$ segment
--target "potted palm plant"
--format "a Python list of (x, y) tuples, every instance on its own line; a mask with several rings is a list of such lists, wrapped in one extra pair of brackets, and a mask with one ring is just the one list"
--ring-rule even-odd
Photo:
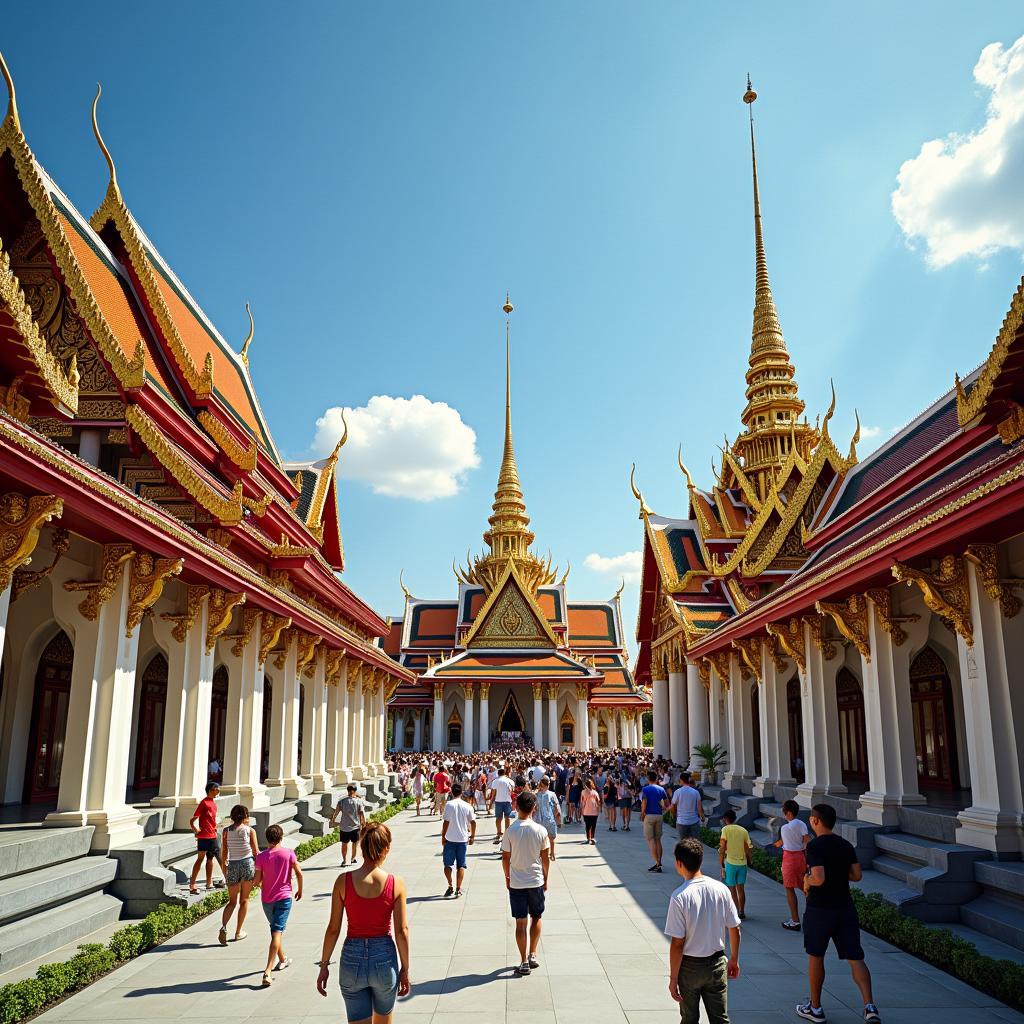
[(702, 743), (694, 746), (693, 751), (697, 757), (701, 758), (703, 773), (703, 781), (709, 785), (717, 785), (718, 769), (728, 761), (728, 750), (718, 743)]

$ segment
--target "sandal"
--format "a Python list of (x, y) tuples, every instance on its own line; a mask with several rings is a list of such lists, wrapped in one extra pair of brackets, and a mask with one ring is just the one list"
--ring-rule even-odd
[(266, 988), (271, 986), (272, 982), (272, 977), (268, 972), (264, 972), (262, 978), (262, 987)]
[(282, 971), (288, 968), (292, 963), (292, 959), (287, 957), (284, 961), (280, 961), (274, 968), (275, 971)]
[(247, 932), (241, 931), (234, 937), (234, 941), (239, 941), (244, 940), (247, 936)]
[(226, 946), (228, 942), (227, 935), (227, 931), (226, 926), (222, 925), (219, 930), (218, 935), (218, 941), (221, 946)]

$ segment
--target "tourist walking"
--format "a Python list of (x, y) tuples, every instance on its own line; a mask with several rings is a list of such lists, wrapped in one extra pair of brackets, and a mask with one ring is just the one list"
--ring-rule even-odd
[(722, 880), (732, 893), (740, 919), (745, 919), (745, 885), (748, 868), (752, 855), (752, 844), (748, 831), (743, 827), (736, 824), (736, 813), (731, 808), (722, 813), (722, 819), (725, 824), (720, 833), (719, 856), (722, 873)]
[(555, 845), (559, 827), (562, 822), (561, 807), (557, 796), (550, 789), (550, 779), (544, 775), (540, 780), (537, 794), (534, 816), (535, 821), (545, 829), (549, 838), (549, 854), (552, 861), (556, 859)]
[(834, 808), (826, 804), (816, 804), (811, 810), (810, 825), (816, 836), (806, 846), (807, 873), (804, 884), (806, 903), (803, 922), (804, 946), (808, 959), (810, 998), (806, 1003), (797, 1005), (795, 1013), (807, 1020), (821, 1022), (827, 1020), (820, 1003), (825, 976), (825, 956), (830, 942), (834, 943), (838, 957), (849, 962), (852, 977), (860, 992), (864, 1004), (863, 1017), (865, 1024), (879, 1024), (881, 1019), (873, 998), (871, 976), (866, 964), (860, 937), (859, 921), (850, 893), (849, 883), (859, 881), (863, 875), (854, 848), (849, 842), (833, 832), (837, 816)]
[(220, 846), (218, 840), (218, 809), (215, 801), (219, 793), (219, 785), (214, 781), (207, 781), (205, 788), (206, 797), (199, 802), (189, 822), (189, 826), (196, 838), (197, 846), (197, 855), (191, 871), (189, 889), (192, 895), (198, 894), (196, 882), (205, 859), (206, 891), (213, 890), (213, 864), (220, 861)]
[(503, 868), (509, 895), (510, 909), (516, 925), (516, 941), (520, 956), (520, 965), (516, 969), (517, 975), (526, 976), (539, 966), (536, 953), (541, 933), (541, 921), (545, 906), (545, 894), (548, 883), (549, 861), (547, 831), (531, 819), (536, 803), (535, 795), (527, 789), (517, 796), (517, 820), (510, 825), (504, 834), (501, 845)]
[(665, 789), (657, 783), (657, 773), (653, 770), (647, 775), (648, 783), (641, 791), (641, 802), (640, 815), (645, 839), (654, 862), (648, 871), (656, 873), (662, 873), (663, 844), (662, 846), (663, 816), (668, 802)]
[[(294, 901), (301, 901), (303, 889), (303, 876), (294, 851), (282, 846), (283, 831), (280, 825), (272, 824), (265, 831), (265, 838), (268, 845), (255, 859), (254, 885), (260, 886), (262, 907), (269, 924), (271, 936), (266, 966), (262, 978), (262, 987), (269, 987), (272, 981), (271, 972), (285, 970), (292, 962), (283, 949), (283, 935)], [(293, 893), (292, 878), (294, 874), (295, 886)]]
[(580, 808), (580, 802), (583, 790), (583, 781), (581, 772), (577, 769), (572, 776), (572, 780), (568, 786), (567, 799), (567, 817), (569, 823), (579, 823), (581, 817)]
[(347, 795), (339, 800), (333, 811), (329, 826), (332, 830), (338, 825), (341, 850), (341, 859), (340, 866), (345, 867), (348, 848), (351, 844), (351, 865), (356, 864), (356, 852), (360, 833), (366, 822), (364, 802), (357, 796), (358, 789), (355, 784), (349, 783), (346, 789)]
[(596, 845), (596, 825), (601, 811), (601, 799), (593, 778), (587, 777), (580, 798), (579, 808), (585, 827), (585, 844)]
[(608, 831), (617, 832), (616, 824), (617, 820), (618, 796), (617, 798), (618, 786), (617, 776), (613, 775), (610, 772), (606, 779), (603, 791), (604, 803), (605, 810), (608, 823)]
[(617, 786), (617, 799), (619, 811), (622, 822), (622, 831), (630, 831), (630, 825), (632, 810), (632, 797), (626, 776), (621, 776), (618, 781)]
[(678, 839), (691, 838), (699, 839), (701, 826), (705, 824), (706, 818), (703, 808), (700, 793), (692, 783), (688, 771), (680, 774), (680, 786), (672, 793), (671, 802), (675, 816)]
[(494, 812), (496, 829), (495, 846), (501, 842), (504, 829), (512, 820), (512, 806), (514, 783), (505, 772), (504, 765), (499, 765), (500, 772), (494, 780), (489, 791), (489, 796), (492, 802)]
[[(698, 839), (691, 837), (678, 841), (674, 853), (677, 872), (685, 882), (674, 891), (669, 901), (665, 932), (670, 938), (669, 993), (680, 1006), (681, 1024), (700, 1024), (700, 1004), (703, 1003), (709, 1024), (729, 1024), (727, 1001), (728, 979), (739, 978), (740, 926), (739, 917), (728, 889), (724, 884), (703, 874), (701, 870), (704, 848)], [(730, 953), (726, 959), (723, 937), (728, 930)]]
[[(447, 882), (446, 898), (453, 896), (459, 898), (463, 895), (462, 884), (466, 869), (467, 846), (474, 843), (477, 825), (475, 810), (469, 799), (460, 799), (463, 795), (462, 785), (457, 782), (452, 785), (451, 798), (444, 808), (441, 836), (444, 875)], [(453, 886), (453, 868), (456, 873)]]
[(401, 877), (387, 873), (383, 868), (392, 844), (392, 834), (384, 823), (370, 822), (363, 831), (359, 842), (363, 858), (361, 866), (338, 877), (332, 891), (331, 915), (324, 937), (316, 986), (319, 993), (326, 998), (331, 960), (340, 934), (343, 917), (347, 917), (347, 934), (343, 945), (338, 974), (348, 1022), (352, 1024), (390, 1024), (396, 999), (410, 994), (409, 959), (409, 929), (406, 885)]
[(235, 805), (230, 812), (231, 824), (223, 829), (221, 849), (221, 867), (225, 877), (228, 890), (229, 900), (222, 913), (218, 941), (223, 947), (228, 944), (227, 927), (236, 909), (238, 913), (234, 941), (239, 941), (247, 937), (244, 927), (255, 871), (254, 862), (259, 853), (254, 829), (249, 825), (249, 809), (243, 805)]
[(807, 867), (806, 862), (805, 847), (810, 838), (808, 828), (799, 817), (799, 805), (793, 800), (786, 800), (781, 807), (787, 822), (780, 828), (780, 838), (774, 845), (782, 848), (782, 877), (791, 918), (782, 922), (782, 927), (791, 931), (801, 931), (796, 891), (802, 890)]
[(426, 783), (425, 775), (422, 766), (417, 765), (412, 773), (411, 784), (412, 795), (415, 800), (416, 816), (420, 816), (421, 810), (421, 803)]
[(438, 768), (432, 779), (434, 787), (434, 794), (433, 813), (440, 814), (447, 800), (452, 780), (442, 764)]

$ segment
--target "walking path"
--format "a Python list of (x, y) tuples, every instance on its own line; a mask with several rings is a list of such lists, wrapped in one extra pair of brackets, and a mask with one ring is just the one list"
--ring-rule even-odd
[[(425, 1024), (675, 1024), (680, 1018), (667, 992), (667, 941), (662, 934), (667, 897), (678, 881), (667, 865), (664, 875), (648, 874), (649, 857), (638, 825), (629, 833), (608, 834), (600, 824), (597, 848), (581, 845), (578, 825), (563, 832), (547, 898), (539, 971), (524, 979), (511, 974), (517, 957), (497, 848), (491, 844), (494, 819), (481, 819), (481, 842), (471, 847), (463, 900), (443, 900), (438, 819), (405, 813), (389, 821), (396, 838), (388, 868), (405, 876), (410, 894), (413, 993), (396, 1010), (397, 1021)], [(305, 863), (306, 891), (288, 923), (286, 948), (296, 962), (264, 991), (259, 986), (266, 948), (266, 923), (258, 905), (251, 908), (246, 941), (223, 948), (216, 944), (217, 919), (209, 918), (39, 1017), (42, 1022), (147, 1022), (186, 1019), (192, 1024), (237, 1024), (254, 1019), (269, 1024), (341, 1024), (345, 1018), (334, 964), (329, 999), (315, 993), (316, 968), (339, 851), (335, 846)], [(798, 1021), (792, 1008), (808, 994), (800, 935), (786, 933), (778, 926), (786, 911), (782, 888), (767, 879), (751, 874), (741, 956), (742, 977), (730, 985), (731, 1019), (737, 1024)], [(943, 973), (869, 936), (863, 938), (884, 1024), (999, 1024), (1024, 1017)], [(860, 1022), (859, 998), (846, 966), (830, 956), (824, 1003), (831, 1024)]]

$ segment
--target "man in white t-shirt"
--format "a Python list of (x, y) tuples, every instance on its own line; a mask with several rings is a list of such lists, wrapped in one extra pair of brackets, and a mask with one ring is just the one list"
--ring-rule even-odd
[(790, 913), (790, 920), (782, 922), (782, 928), (791, 931), (801, 931), (796, 890), (802, 889), (807, 871), (805, 847), (810, 838), (809, 830), (804, 822), (798, 817), (800, 807), (794, 800), (787, 800), (782, 806), (783, 814), (786, 820), (780, 830), (780, 839), (773, 844), (783, 849), (782, 876)]
[[(516, 924), (516, 939), (521, 962), (515, 973), (526, 976), (539, 966), (536, 955), (541, 933), (541, 918), (544, 910), (549, 868), (548, 834), (546, 829), (531, 819), (537, 800), (531, 791), (525, 789), (516, 797), (517, 820), (508, 827), (501, 842), (502, 858), (511, 911)], [(529, 917), (529, 950), (527, 950), (527, 921)]]
[[(702, 1001), (710, 1024), (728, 1024), (727, 995), (727, 979), (739, 977), (740, 920), (729, 889), (722, 883), (701, 874), (704, 847), (698, 839), (686, 838), (678, 842), (675, 848), (676, 870), (685, 881), (670, 897), (665, 932), (671, 939), (669, 989), (672, 998), (681, 1005), (682, 1024), (698, 1024)], [(731, 952), (727, 961), (724, 951), (723, 935), (727, 928)]]
[[(467, 847), (474, 842), (476, 830), (476, 816), (472, 803), (462, 798), (463, 792), (461, 783), (454, 783), (451, 788), (451, 798), (444, 807), (441, 837), (444, 875), (448, 884), (445, 894), (446, 899), (454, 894), (456, 898), (462, 897), (462, 884), (465, 873)], [(453, 888), (453, 867), (456, 871), (455, 884)]]
[(493, 783), (498, 777), (499, 773), (492, 763), (485, 766), (486, 780), (485, 795), (487, 812), (490, 813), (493, 809), (493, 802), (494, 798), (493, 791)]
[(512, 792), (515, 786), (514, 782), (508, 777), (503, 766), (501, 766), (501, 772), (491, 785), (489, 794), (493, 802), (496, 830), (495, 846), (501, 842), (506, 822), (511, 823), (512, 819)]
[(528, 769), (527, 774), (530, 784), (535, 788), (536, 788), (540, 780), (545, 774), (545, 768), (538, 763), (535, 763)]

